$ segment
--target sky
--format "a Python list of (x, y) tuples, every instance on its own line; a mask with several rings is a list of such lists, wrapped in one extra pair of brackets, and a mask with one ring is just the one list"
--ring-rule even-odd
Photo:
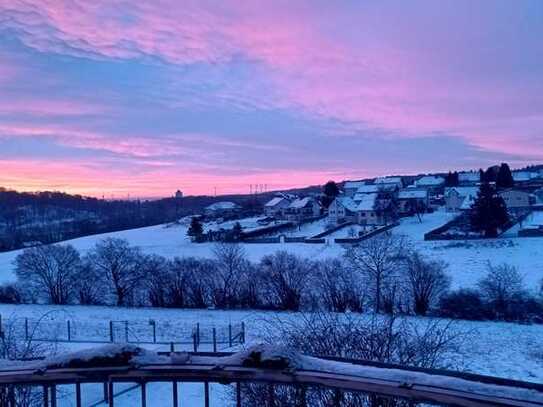
[(22, 190), (58, 190), (95, 196), (134, 197), (171, 196), (178, 188), (187, 194), (248, 193), (252, 184), (266, 185), (269, 190), (391, 174), (411, 174), (458, 169), (475, 169), (504, 161), (515, 167), (543, 162), (543, 0), (341, 0), (197, 1), (187, 0), (0, 0), (0, 186)]

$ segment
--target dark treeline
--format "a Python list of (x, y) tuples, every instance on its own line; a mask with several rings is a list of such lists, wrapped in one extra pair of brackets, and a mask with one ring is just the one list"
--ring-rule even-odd
[(543, 322), (543, 308), (540, 294), (528, 293), (517, 270), (509, 265), (488, 266), (488, 272), (479, 282), (475, 289), (450, 291), (450, 280), (445, 263), (427, 258), (409, 247), (408, 242), (390, 234), (369, 240), (348, 250), (343, 257), (323, 260), (311, 260), (283, 251), (264, 256), (258, 263), (249, 262), (241, 244), (217, 243), (213, 249), (213, 259), (187, 257), (169, 259), (156, 255), (147, 255), (124, 240), (111, 238), (100, 240), (84, 257), (70, 245), (45, 245), (26, 249), (15, 260), (18, 283), (0, 288), (0, 302), (33, 303), (233, 309), (262, 309), (295, 311), (372, 312), (395, 314), (433, 315), (465, 319)]
[[(39, 243), (52, 243), (87, 235), (117, 231), (127, 229), (154, 225), (173, 221), (187, 215), (201, 212), (204, 207), (220, 199), (209, 196), (195, 196), (179, 198), (167, 198), (156, 200), (107, 200), (55, 192), (41, 192), (31, 193), (12, 191), (0, 187), (0, 251), (12, 250)], [(227, 197), (249, 209), (257, 207), (261, 204), (258, 199), (250, 199), (245, 196)]]

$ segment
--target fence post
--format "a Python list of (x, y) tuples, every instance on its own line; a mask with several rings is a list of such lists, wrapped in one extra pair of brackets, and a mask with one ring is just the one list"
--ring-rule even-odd
[(71, 339), (71, 331), (70, 320), (67, 320), (67, 328), (68, 340), (70, 343)]
[(241, 344), (244, 344), (245, 342), (245, 324), (242, 320), (241, 325), (241, 335), (240, 340), (241, 338)]
[(25, 340), (28, 340), (29, 335), (29, 331), (28, 318), (25, 318)]
[(125, 340), (127, 344), (129, 341), (129, 335), (128, 330), (129, 332), (128, 325), (128, 321), (125, 321)]
[(228, 328), (229, 344), (230, 349), (232, 346), (232, 326), (229, 322)]
[(194, 352), (197, 352), (198, 350), (197, 338), (196, 333), (193, 333), (193, 346)]
[(200, 343), (200, 323), (197, 323), (197, 331), (196, 329), (197, 337), (197, 342), (199, 346)]
[(175, 352), (175, 347), (174, 342), (171, 342), (170, 345), (170, 352), (173, 353)]
[(153, 336), (153, 343), (156, 343), (156, 321), (154, 321), (152, 322)]
[(113, 321), (110, 320), (109, 323), (110, 342), (114, 342), (113, 325)]
[(217, 349), (216, 334), (216, 329), (214, 326), (212, 330), (213, 348), (213, 352), (217, 353)]

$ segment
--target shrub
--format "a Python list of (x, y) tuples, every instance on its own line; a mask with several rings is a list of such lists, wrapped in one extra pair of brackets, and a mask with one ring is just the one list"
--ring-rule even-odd
[(479, 291), (470, 289), (460, 289), (446, 294), (441, 297), (439, 305), (439, 315), (444, 317), (456, 319), (481, 320), (489, 319), (491, 316), (485, 304)]

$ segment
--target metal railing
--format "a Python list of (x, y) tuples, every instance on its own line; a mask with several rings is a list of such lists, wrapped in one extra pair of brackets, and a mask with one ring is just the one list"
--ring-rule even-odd
[(340, 396), (347, 392), (357, 392), (385, 399), (408, 400), (413, 406), (420, 402), (440, 405), (474, 407), (506, 406), (511, 407), (543, 407), (543, 385), (477, 375), (426, 369), (416, 369), (380, 363), (372, 363), (336, 358), (310, 358), (303, 356), (310, 363), (294, 368), (253, 364), (226, 353), (164, 353), (162, 360), (136, 364), (115, 362), (110, 365), (90, 366), (77, 366), (26, 364), (0, 368), (0, 400), (5, 400), (1, 406), (17, 407), (18, 390), (28, 388), (39, 389), (42, 407), (57, 407), (58, 385), (72, 385), (76, 388), (73, 396), (76, 407), (82, 407), (82, 385), (86, 383), (99, 383), (103, 385), (104, 397), (109, 407), (116, 406), (115, 386), (120, 383), (134, 383), (140, 392), (140, 400), (136, 405), (147, 407), (148, 401), (147, 384), (154, 382), (171, 382), (171, 405), (179, 407), (178, 383), (203, 383), (203, 405), (207, 407), (211, 406), (210, 383), (230, 384), (236, 406), (241, 407), (244, 402), (244, 389), (251, 385), (292, 386), (300, 390), (296, 405), (309, 406), (308, 396), (313, 389), (329, 390)]

